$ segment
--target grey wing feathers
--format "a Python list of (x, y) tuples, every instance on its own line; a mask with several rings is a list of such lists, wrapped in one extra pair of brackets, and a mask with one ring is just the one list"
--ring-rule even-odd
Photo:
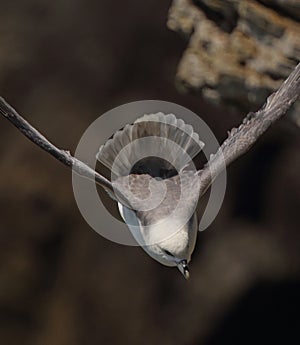
[(199, 176), (201, 180), (201, 195), (207, 190), (212, 182), (224, 168), (243, 154), (248, 151), (251, 147), (266, 130), (276, 121), (282, 117), (299, 96), (300, 92), (300, 64), (298, 64), (294, 70), (276, 92), (275, 92), (269, 96), (264, 106), (256, 112), (249, 113), (238, 128), (233, 128), (229, 133), (228, 137), (223, 143), (216, 154), (212, 155), (209, 161), (199, 173)]

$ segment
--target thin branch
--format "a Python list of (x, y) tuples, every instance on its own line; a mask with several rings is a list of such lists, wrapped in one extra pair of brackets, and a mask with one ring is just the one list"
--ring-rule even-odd
[(228, 137), (223, 143), (215, 155), (212, 155), (209, 161), (199, 173), (201, 181), (201, 196), (208, 189), (212, 182), (224, 168), (224, 161), (226, 166), (228, 165), (250, 149), (252, 146), (269, 127), (276, 121), (282, 117), (297, 99), (300, 93), (300, 62), (291, 73), (289, 77), (285, 80), (278, 90), (269, 96), (263, 107), (255, 113), (251, 112), (246, 116), (241, 125), (237, 128), (233, 128), (229, 133)]
[(121, 192), (116, 189), (116, 187), (113, 188), (112, 183), (107, 179), (94, 170), (84, 163), (71, 155), (69, 151), (66, 151), (58, 148), (48, 140), (44, 136), (25, 120), (22, 116), (18, 114), (16, 110), (11, 107), (1, 96), (0, 99), (0, 114), (4, 116), (8, 120), (31, 141), (54, 157), (62, 163), (68, 167), (73, 169), (73, 171), (83, 177), (96, 182), (96, 183), (104, 188), (110, 194), (117, 194), (119, 198), (125, 202), (124, 198)]

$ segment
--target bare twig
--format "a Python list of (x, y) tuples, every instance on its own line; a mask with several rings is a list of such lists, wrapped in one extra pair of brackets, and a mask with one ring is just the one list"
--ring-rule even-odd
[(228, 137), (223, 143), (215, 155), (213, 155), (203, 169), (199, 173), (201, 180), (201, 195), (205, 192), (212, 182), (224, 168), (225, 164), (227, 166), (243, 154), (248, 151), (251, 147), (259, 138), (272, 124), (283, 116), (296, 100), (300, 93), (300, 62), (295, 68), (287, 79), (283, 83), (278, 90), (269, 96), (266, 103), (261, 109), (254, 113), (252, 112), (247, 115), (240, 126), (237, 128), (233, 128), (229, 133)]

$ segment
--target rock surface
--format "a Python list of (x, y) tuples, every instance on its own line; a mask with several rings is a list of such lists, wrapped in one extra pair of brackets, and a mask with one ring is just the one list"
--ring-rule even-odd
[(201, 92), (204, 98), (216, 103), (225, 104), (241, 110), (248, 110), (254, 106), (261, 106), (269, 93), (277, 88), (288, 75), (300, 59), (300, 26), (298, 21), (300, 17), (300, 1), (264, 0), (266, 1), (230, 0), (225, 1), (217, 0), (174, 0), (169, 11), (168, 27), (173, 30), (182, 34), (188, 39), (188, 45), (179, 64), (176, 78), (180, 89), (189, 92)]

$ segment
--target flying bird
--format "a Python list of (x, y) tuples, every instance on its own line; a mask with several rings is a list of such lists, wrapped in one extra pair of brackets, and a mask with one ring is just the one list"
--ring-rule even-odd
[(128, 206), (117, 200), (120, 213), (139, 245), (154, 259), (166, 266), (177, 266), (185, 278), (189, 277), (188, 263), (190, 262), (197, 235), (198, 225), (196, 210), (200, 190), (199, 185), (200, 181), (197, 170), (193, 169), (192, 159), (200, 152), (204, 144), (190, 125), (170, 114), (157, 113), (145, 115), (138, 119), (134, 123), (115, 133), (113, 137), (100, 147), (97, 158), (103, 164), (112, 172), (113, 183), (127, 199)]
[[(94, 181), (105, 189), (118, 203), (120, 213), (136, 239), (150, 256), (166, 266), (177, 266), (187, 279), (189, 275), (188, 264), (194, 249), (198, 224), (195, 212), (195, 206), (198, 198), (202, 196), (222, 170), (241, 155), (248, 151), (264, 132), (276, 121), (281, 118), (298, 98), (300, 91), (300, 64), (298, 64), (278, 90), (269, 96), (263, 107), (254, 113), (250, 112), (245, 118), (238, 128), (231, 129), (226, 139), (215, 154), (211, 155), (209, 160), (199, 172), (192, 169), (192, 160), (204, 145), (192, 128), (181, 120), (172, 115), (154, 114), (143, 117), (132, 124), (119, 131), (99, 149), (98, 158), (102, 163), (110, 168), (112, 173), (112, 181), (110, 181), (66, 151), (58, 148), (49, 141), (10, 106), (4, 99), (0, 97), (0, 113), (19, 129), (30, 140), (81, 176)], [(152, 138), (160, 136), (161, 140), (156, 140)], [(151, 145), (144, 146), (150, 139)]]

